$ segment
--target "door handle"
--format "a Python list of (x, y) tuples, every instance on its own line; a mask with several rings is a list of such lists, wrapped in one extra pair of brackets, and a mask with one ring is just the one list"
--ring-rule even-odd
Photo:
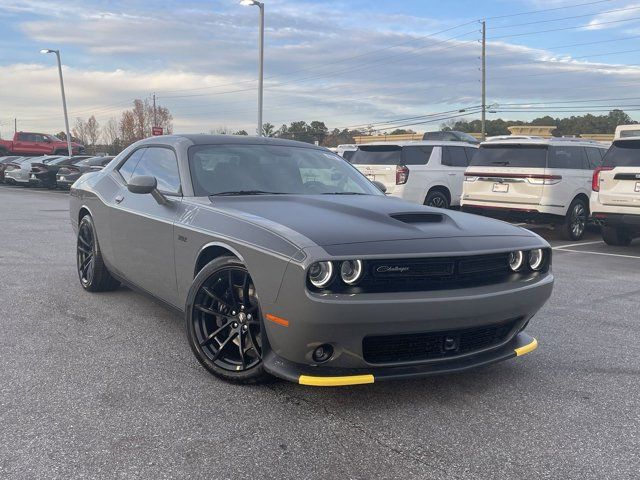
[(114, 198), (116, 199), (114, 199), (117, 204), (121, 203), (124, 199), (125, 198), (121, 195), (119, 195)]

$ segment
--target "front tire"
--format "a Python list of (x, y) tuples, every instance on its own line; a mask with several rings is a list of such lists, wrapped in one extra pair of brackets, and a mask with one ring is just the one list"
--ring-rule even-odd
[(585, 201), (577, 197), (571, 204), (568, 210), (560, 231), (562, 237), (566, 240), (580, 240), (583, 236), (586, 229), (587, 222), (589, 215), (588, 207)]
[(602, 237), (605, 243), (612, 246), (629, 246), (632, 240), (632, 235), (628, 232), (622, 229), (608, 226), (604, 226), (602, 229)]
[(81, 220), (78, 227), (77, 246), (77, 269), (81, 285), (86, 290), (92, 292), (110, 291), (118, 288), (121, 283), (112, 277), (103, 261), (93, 221), (91, 215), (85, 215)]
[(260, 306), (251, 277), (245, 265), (236, 258), (225, 256), (211, 261), (196, 276), (189, 291), (185, 309), (187, 338), (191, 348), (198, 361), (211, 373), (225, 380), (240, 383), (262, 383), (272, 378), (264, 371), (262, 360), (264, 341)]

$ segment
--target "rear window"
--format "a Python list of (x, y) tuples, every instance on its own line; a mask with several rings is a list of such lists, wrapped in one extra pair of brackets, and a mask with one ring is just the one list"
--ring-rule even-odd
[(343, 152), (342, 156), (345, 160), (350, 161), (355, 151), (351, 150), (347, 150)]
[(640, 167), (640, 140), (633, 141), (615, 142), (610, 148), (604, 158), (602, 166), (613, 167), (619, 166), (624, 167), (628, 166), (633, 167)]
[(402, 150), (400, 146), (394, 145), (387, 146), (385, 145), (378, 145), (374, 146), (363, 146), (358, 148), (349, 160), (353, 165), (397, 165), (401, 164)]
[(481, 146), (471, 160), (470, 166), (512, 167), (531, 168), (546, 168), (547, 145), (523, 145), (519, 144), (507, 145), (502, 145), (489, 145)]

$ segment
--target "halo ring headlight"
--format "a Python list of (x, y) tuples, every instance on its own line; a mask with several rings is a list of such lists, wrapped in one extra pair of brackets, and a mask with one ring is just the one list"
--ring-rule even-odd
[(353, 285), (359, 281), (362, 276), (363, 271), (362, 260), (346, 260), (341, 263), (340, 270), (340, 275), (343, 282), (348, 285)]
[(508, 259), (509, 265), (512, 271), (516, 272), (520, 270), (524, 263), (524, 255), (523, 251), (515, 251), (510, 253)]
[(323, 288), (327, 286), (331, 281), (333, 277), (333, 272), (334, 270), (332, 262), (328, 261), (319, 261), (321, 262), (316, 262), (310, 266), (308, 273), (308, 277), (311, 284), (315, 287), (319, 288)]
[(528, 257), (529, 265), (531, 269), (535, 271), (539, 271), (542, 269), (544, 262), (544, 253), (542, 249), (534, 249), (529, 252)]

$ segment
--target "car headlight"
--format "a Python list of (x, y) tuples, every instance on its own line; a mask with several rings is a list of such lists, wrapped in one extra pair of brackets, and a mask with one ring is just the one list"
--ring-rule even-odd
[(538, 271), (542, 269), (544, 262), (544, 253), (542, 249), (534, 249), (529, 252), (528, 259), (530, 268), (535, 271)]
[(524, 255), (523, 251), (510, 252), (508, 262), (509, 260), (509, 265), (512, 271), (516, 272), (516, 271), (520, 270), (523, 265), (524, 261)]
[(352, 285), (358, 282), (362, 275), (363, 271), (362, 260), (348, 260), (341, 263), (340, 272), (341, 278), (344, 283), (348, 285)]
[(310, 266), (308, 273), (308, 278), (312, 285), (318, 288), (323, 288), (328, 285), (331, 281), (333, 277), (333, 266), (332, 262), (328, 261), (321, 261), (315, 263)]

